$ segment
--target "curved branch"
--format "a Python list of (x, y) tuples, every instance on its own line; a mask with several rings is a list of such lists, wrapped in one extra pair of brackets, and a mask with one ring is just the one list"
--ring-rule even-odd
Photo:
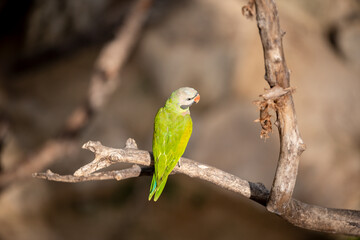
[[(79, 182), (99, 180), (110, 180), (108, 179), (120, 180), (147, 175), (151, 175), (153, 171), (152, 162), (152, 154), (147, 151), (137, 149), (134, 139), (128, 139), (126, 147), (122, 149), (117, 149), (104, 146), (99, 142), (90, 141), (83, 145), (83, 148), (94, 152), (95, 156), (93, 161), (77, 170), (74, 175), (61, 175), (48, 171), (44, 173), (33, 173), (34, 177), (55, 181), (64, 182)], [(294, 225), (304, 228), (318, 231), (351, 235), (360, 235), (360, 211), (354, 210), (335, 209), (316, 206), (303, 203), (295, 199), (291, 199), (285, 213), (281, 217)], [(181, 173), (188, 176), (201, 179), (215, 184), (223, 188), (240, 194), (266, 207), (267, 200), (269, 196), (269, 192), (262, 183), (255, 183), (241, 179), (241, 178), (208, 165), (202, 164), (186, 158), (180, 158), (180, 166), (175, 167), (173, 173)], [(121, 170), (101, 172), (94, 172), (116, 163), (130, 163), (135, 165), (129, 168)]]
[[(305, 149), (305, 145), (299, 134), (293, 100), (291, 91), (285, 92), (285, 90), (290, 88), (290, 75), (286, 63), (282, 43), (282, 38), (284, 34), (280, 27), (278, 13), (274, 0), (255, 0), (256, 14), (256, 18), (264, 53), (265, 71), (266, 71), (265, 78), (271, 88), (266, 94), (262, 95), (265, 100), (261, 103), (264, 107), (264, 111), (260, 111), (260, 123), (267, 123), (266, 127), (271, 129), (270, 115), (268, 113), (269, 102), (274, 103), (271, 105), (277, 113), (277, 123), (280, 139), (280, 151), (277, 168), (271, 189), (267, 209), (278, 214), (283, 214), (290, 203), (296, 181), (300, 156)], [(266, 95), (272, 96), (271, 100)]]
[(305, 149), (305, 146), (300, 136), (298, 128), (290, 84), (290, 75), (286, 63), (282, 43), (282, 38), (284, 34), (280, 27), (278, 12), (274, 0), (253, 0), (244, 8), (251, 9), (255, 2), (256, 14), (256, 18), (260, 36), (263, 47), (265, 68), (265, 79), (268, 83), (271, 89), (261, 96), (265, 99), (257, 103), (260, 108), (260, 117), (259, 121), (263, 127), (262, 136), (266, 136), (271, 128), (270, 115), (268, 112), (269, 107), (275, 109), (277, 116), (276, 124), (278, 128), (280, 139), (280, 151), (278, 163), (268, 202), (266, 206), (267, 210), (278, 214), (283, 218), (295, 225), (300, 227), (319, 231), (335, 233), (340, 233), (352, 235), (360, 235), (359, 211), (327, 208), (306, 204), (292, 198), (292, 194), (294, 189), (297, 175), (300, 156)]

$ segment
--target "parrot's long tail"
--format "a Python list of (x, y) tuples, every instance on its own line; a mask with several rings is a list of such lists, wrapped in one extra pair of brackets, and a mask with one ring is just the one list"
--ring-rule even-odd
[(161, 181), (159, 185), (157, 183), (156, 178), (154, 173), (150, 189), (150, 193), (148, 199), (150, 201), (154, 195), (154, 201), (157, 201), (161, 194), (165, 186), (167, 181), (167, 177), (164, 177)]
[(149, 202), (155, 193), (156, 191), (157, 182), (156, 184), (156, 177), (154, 173), (152, 180), (150, 188), (150, 193), (148, 198)]

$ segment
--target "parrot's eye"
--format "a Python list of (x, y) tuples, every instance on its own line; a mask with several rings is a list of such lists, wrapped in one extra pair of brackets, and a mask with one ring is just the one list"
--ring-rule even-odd
[(187, 98), (187, 102), (188, 101), (192, 100), (192, 98)]

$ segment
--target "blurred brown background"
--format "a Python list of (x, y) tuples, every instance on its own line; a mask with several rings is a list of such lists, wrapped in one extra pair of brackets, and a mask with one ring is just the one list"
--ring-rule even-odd
[[(252, 103), (267, 85), (264, 79), (263, 53), (255, 21), (244, 19), (240, 8), (247, 2), (238, 0), (185, 0), (156, 0), (150, 8), (149, 16), (134, 49), (120, 74), (120, 84), (114, 94), (77, 139), (78, 152), (54, 161), (48, 168), (63, 174), (70, 174), (93, 158), (92, 153), (80, 150), (81, 144), (89, 140), (98, 140), (110, 147), (123, 147), (128, 137), (135, 138), (140, 149), (151, 149), (152, 126), (155, 113), (173, 90), (183, 86), (195, 87), (201, 95), (201, 102), (191, 109), (194, 128), (185, 156), (219, 168), (251, 181), (262, 182), (269, 188), (275, 171), (279, 144), (276, 130), (266, 142), (259, 138), (260, 126), (252, 121), (258, 117), (258, 110)], [(0, 195), (0, 239), (51, 239), (304, 239), (339, 239), (339, 236), (310, 232), (292, 226), (274, 215), (267, 213), (264, 208), (240, 196), (199, 180), (176, 174), (170, 179), (158, 203), (147, 202), (150, 176), (118, 182), (111, 181), (71, 184), (51, 182), (29, 178), (2, 188)], [(30, 0), (26, 1), (2, 0), (0, 4), (0, 120), (8, 126), (1, 152), (1, 172), (13, 170), (58, 132), (71, 112), (85, 100), (95, 61), (102, 47), (113, 39), (115, 30), (122, 24), (134, 1), (97, 0)], [(286, 60), (291, 72), (291, 84), (297, 89), (294, 97), (300, 131), (308, 149), (302, 155), (294, 196), (303, 201), (327, 207), (360, 209), (360, 78), (360, 2), (356, 0), (278, 0), (277, 4), (282, 28), (286, 33), (283, 41)]]

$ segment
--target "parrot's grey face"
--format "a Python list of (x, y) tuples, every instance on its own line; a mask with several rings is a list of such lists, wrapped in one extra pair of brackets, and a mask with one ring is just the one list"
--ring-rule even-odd
[(176, 90), (178, 91), (179, 104), (181, 108), (185, 110), (186, 109), (190, 107), (194, 102), (197, 103), (199, 102), (200, 98), (200, 96), (196, 90), (192, 88), (186, 87)]

